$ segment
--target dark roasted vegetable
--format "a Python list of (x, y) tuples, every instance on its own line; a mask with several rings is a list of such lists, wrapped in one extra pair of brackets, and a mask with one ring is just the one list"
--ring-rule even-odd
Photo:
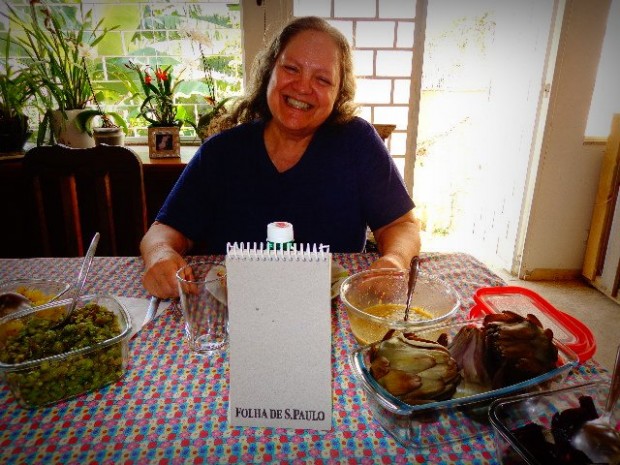
[(526, 318), (509, 311), (504, 311), (503, 313), (488, 315), (484, 318), (485, 358), (485, 365), (491, 377), (491, 383), (494, 388), (511, 385), (532, 378), (556, 368), (558, 356), (558, 349), (553, 343), (553, 332), (549, 329), (544, 329), (541, 323), (534, 315), (528, 314)]
[(484, 335), (482, 329), (472, 325), (468, 325), (461, 328), (449, 344), (448, 348), (451, 354), (461, 371), (462, 379), (458, 387), (457, 397), (463, 397), (489, 391), (491, 388), (491, 382), (485, 364), (485, 346)]
[(579, 400), (579, 407), (571, 408), (553, 414), (550, 429), (536, 423), (529, 423), (512, 431), (516, 439), (536, 458), (539, 463), (545, 463), (563, 465), (583, 465), (593, 463), (586, 454), (574, 448), (571, 443), (571, 438), (585, 422), (598, 417), (591, 396), (581, 396)]

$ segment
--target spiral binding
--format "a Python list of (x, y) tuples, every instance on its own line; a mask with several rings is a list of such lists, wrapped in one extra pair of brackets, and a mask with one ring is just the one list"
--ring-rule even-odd
[(282, 250), (268, 249), (265, 243), (250, 242), (242, 243), (235, 242), (231, 243), (227, 243), (227, 255), (234, 259), (260, 261), (325, 261), (330, 259), (330, 249), (329, 245), (318, 244), (293, 244), (292, 249), (286, 250)]

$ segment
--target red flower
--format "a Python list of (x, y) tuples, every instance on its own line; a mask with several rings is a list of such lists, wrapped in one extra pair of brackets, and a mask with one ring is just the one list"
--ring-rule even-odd
[(158, 80), (162, 81), (166, 81), (168, 78), (168, 76), (165, 70), (160, 69), (162, 68), (157, 68), (155, 73)]
[(147, 85), (151, 83), (152, 79), (150, 75), (149, 74), (145, 74), (144, 79), (146, 85), (147, 83)]

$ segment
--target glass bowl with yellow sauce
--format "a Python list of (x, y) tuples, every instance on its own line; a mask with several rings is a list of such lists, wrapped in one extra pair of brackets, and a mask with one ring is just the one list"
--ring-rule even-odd
[(460, 306), (460, 300), (455, 290), (439, 278), (423, 272), (419, 273), (416, 286), (412, 298), (408, 321), (404, 320), (409, 271), (394, 269), (369, 269), (350, 276), (341, 284), (340, 296), (346, 308), (351, 330), (358, 343), (363, 346), (381, 340), (389, 329), (393, 329), (404, 332), (413, 332), (445, 320), (453, 316)]

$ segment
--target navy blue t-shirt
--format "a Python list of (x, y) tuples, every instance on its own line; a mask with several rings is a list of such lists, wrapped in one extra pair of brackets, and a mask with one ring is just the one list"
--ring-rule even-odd
[(250, 243), (265, 243), (267, 224), (274, 221), (286, 221), (293, 224), (296, 243), (329, 244), (331, 252), (361, 252), (365, 246), (367, 225), (373, 230), (388, 224), (413, 208), (414, 204), (395, 165), (384, 144), (369, 123), (359, 117), (345, 125), (323, 125), (316, 133), (299, 162), (289, 170), (279, 173), (269, 158), (263, 139), (265, 123), (261, 121), (244, 124), (218, 134), (204, 142), (183, 172), (157, 216), (157, 220), (176, 229), (195, 242), (201, 244), (206, 253), (225, 254), (227, 242)]

